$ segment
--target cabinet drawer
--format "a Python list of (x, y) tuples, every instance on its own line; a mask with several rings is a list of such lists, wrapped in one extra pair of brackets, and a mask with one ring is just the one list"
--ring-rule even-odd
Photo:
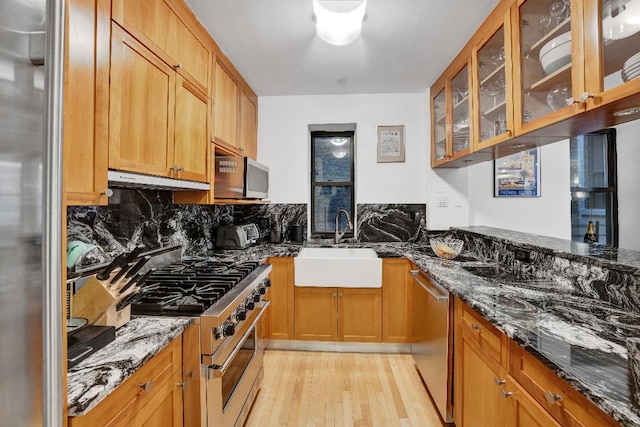
[(586, 427), (593, 426), (619, 426), (616, 422), (561, 379), (552, 371), (516, 343), (511, 341), (510, 348), (510, 374), (531, 396), (563, 426), (577, 427), (582, 426)]
[[(175, 378), (180, 379), (182, 366), (182, 338), (178, 337), (145, 364), (98, 405), (84, 416), (70, 418), (69, 427), (105, 425), (111, 427), (127, 425), (156, 395), (165, 388), (165, 385), (171, 381), (175, 383)], [(143, 385), (147, 385), (146, 390)]]
[(506, 362), (507, 340), (505, 335), (487, 321), (479, 314), (472, 309), (467, 305), (457, 300), (455, 301), (461, 305), (461, 309), (456, 311), (459, 313), (459, 321), (462, 327), (469, 331), (481, 348), (487, 352), (495, 361), (506, 367)]

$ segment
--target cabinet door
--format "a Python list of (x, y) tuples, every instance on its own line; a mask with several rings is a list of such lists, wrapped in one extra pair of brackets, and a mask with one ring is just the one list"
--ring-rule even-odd
[(182, 349), (182, 378), (180, 381), (182, 384), (183, 420), (185, 426), (196, 426), (201, 424), (200, 378), (200, 331), (198, 325), (191, 325), (183, 334), (182, 338), (183, 342)]
[(110, 101), (109, 130), (109, 168), (165, 176), (169, 176), (169, 167), (174, 165), (173, 152), (174, 148), (175, 72), (140, 43), (114, 24), (112, 38)]
[(512, 85), (511, 60), (511, 45), (509, 36), (510, 16), (508, 10), (505, 14), (505, 21), (495, 21), (497, 28), (483, 40), (481, 44), (473, 50), (474, 80), (478, 83), (474, 85), (474, 96), (478, 101), (474, 107), (474, 122), (475, 126), (474, 149), (478, 150), (492, 146), (513, 136), (512, 129), (512, 110), (511, 89)]
[(439, 90), (435, 86), (432, 90), (437, 93), (432, 99), (431, 103), (432, 119), (432, 139), (431, 162), (432, 168), (447, 161), (448, 157), (447, 130), (447, 113), (446, 92), (444, 87)]
[(338, 339), (337, 327), (337, 288), (311, 287), (295, 287), (295, 339), (302, 340), (335, 341)]
[(500, 393), (504, 391), (500, 382), (505, 380), (506, 372), (482, 351), (471, 337), (467, 337), (467, 332), (461, 328), (455, 328), (459, 335), (456, 341), (454, 356), (456, 360), (454, 375), (455, 381), (454, 385), (455, 395), (454, 406), (456, 413), (456, 426), (461, 427), (468, 427), (505, 426), (505, 400)]
[(469, 93), (470, 73), (469, 65), (465, 63), (458, 73), (455, 74), (451, 80), (450, 87), (451, 92), (450, 103), (452, 130), (452, 141), (450, 154), (452, 159), (469, 154), (471, 145), (472, 128), (471, 117), (471, 105)]
[(66, 26), (64, 109), (64, 168), (64, 189), (67, 205), (90, 205), (107, 204), (107, 198), (104, 193), (107, 189), (107, 178), (108, 140), (100, 132), (99, 119), (109, 109), (97, 110), (105, 83), (108, 89), (108, 53), (110, 41), (108, 37), (98, 37), (98, 28), (102, 29), (105, 19), (96, 9), (95, 0), (71, 0), (67, 2)]
[(507, 425), (517, 427), (560, 427), (560, 424), (546, 411), (511, 377), (507, 376), (506, 382), (504, 386), (505, 391), (504, 396), (507, 402)]
[(350, 342), (381, 342), (382, 338), (381, 317), (381, 288), (362, 289), (356, 288), (338, 288), (338, 337), (339, 341)]
[(174, 177), (195, 181), (208, 182), (208, 171), (207, 150), (209, 142), (208, 135), (208, 97), (194, 86), (180, 76), (176, 78), (176, 93), (174, 158), (175, 164)]
[(244, 155), (256, 159), (257, 155), (257, 98), (255, 95), (246, 93), (244, 87), (240, 94), (240, 135), (238, 151)]
[(200, 25), (195, 19), (188, 21), (189, 27), (184, 23), (172, 8), (180, 8), (176, 3), (171, 6), (162, 0), (140, 0), (136, 1), (112, 0), (112, 16), (115, 21), (151, 49), (164, 61), (184, 75), (206, 93), (208, 89), (208, 75), (209, 65), (211, 61), (209, 49), (195, 34), (195, 27)]
[(274, 339), (289, 340), (294, 338), (294, 265), (293, 258), (289, 257), (284, 258), (270, 258), (268, 262), (273, 266), (270, 274), (271, 286), (269, 289), (268, 299), (271, 303), (269, 310), (269, 320), (268, 339)]
[(218, 61), (215, 68), (215, 74), (214, 119), (215, 123), (214, 128), (215, 142), (220, 143), (227, 144), (236, 149), (238, 145), (237, 135), (238, 131), (238, 114), (239, 88), (236, 80), (228, 69)]
[(640, 92), (640, 39), (640, 9), (637, 0), (584, 1), (586, 65), (585, 63), (586, 90), (588, 98), (587, 108), (595, 108), (636, 94), (636, 101), (630, 105), (638, 105), (637, 96)]
[(516, 136), (555, 123), (584, 111), (584, 103), (575, 102), (584, 91), (584, 52), (582, 24), (582, 2), (565, 0), (519, 0), (512, 22), (514, 93), (514, 115)]
[(405, 259), (383, 259), (382, 307), (382, 342), (388, 342), (405, 343), (410, 342), (411, 332), (411, 328), (410, 319), (412, 319), (412, 298), (411, 283), (409, 277), (410, 262)]

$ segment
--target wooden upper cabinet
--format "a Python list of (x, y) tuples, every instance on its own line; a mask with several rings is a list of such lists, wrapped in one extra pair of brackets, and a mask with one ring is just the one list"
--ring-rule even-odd
[(258, 115), (257, 108), (257, 96), (247, 87), (243, 85), (240, 95), (240, 130), (238, 150), (243, 155), (256, 159), (257, 157), (257, 119)]
[(214, 101), (214, 142), (228, 145), (235, 149), (238, 149), (238, 125), (239, 99), (240, 89), (238, 79), (230, 69), (220, 61), (216, 61), (215, 68)]
[(208, 181), (208, 173), (209, 165), (208, 159), (209, 134), (207, 125), (209, 116), (208, 112), (209, 106), (207, 96), (186, 80), (180, 76), (176, 78), (176, 90), (174, 162), (177, 167), (174, 173), (176, 178), (198, 181)]
[(506, 10), (502, 17), (498, 16), (493, 21), (493, 27), (472, 51), (473, 77), (473, 89), (472, 96), (475, 101), (472, 115), (473, 147), (475, 151), (485, 149), (503, 141), (513, 136), (512, 62), (511, 51), (510, 24), (510, 10)]
[(434, 86), (430, 89), (434, 95), (431, 100), (432, 124), (432, 135), (431, 164), (434, 168), (448, 160), (449, 145), (447, 142), (447, 112), (446, 93), (444, 85), (438, 86)]
[[(585, 59), (586, 96), (587, 109), (591, 109), (614, 104), (610, 109), (611, 112), (630, 106), (640, 105), (640, 76), (637, 71), (640, 66), (640, 7), (637, 0), (584, 1)], [(627, 102), (618, 102), (630, 98)]]
[[(97, 9), (95, 0), (68, 0), (65, 30), (65, 70), (63, 146), (64, 150), (63, 158), (64, 192), (67, 205), (95, 205), (106, 204), (108, 147), (106, 122), (96, 112), (98, 108), (108, 109), (109, 36), (103, 42), (96, 36), (100, 32), (109, 31), (109, 17)], [(102, 80), (107, 82), (105, 90)], [(106, 100), (108, 107), (103, 107)], [(94, 50), (86, 48), (95, 46)]]
[(110, 100), (109, 123), (109, 168), (156, 175), (170, 176), (170, 167), (174, 164), (174, 155), (175, 72), (148, 49), (118, 26), (113, 24), (112, 36)]
[(198, 86), (200, 90), (208, 94), (209, 80), (209, 69), (211, 62), (211, 51), (202, 35), (197, 35), (198, 22), (188, 9), (177, 2), (169, 2), (161, 0), (139, 0), (135, 1), (119, 0), (112, 0), (112, 19), (153, 51), (172, 68)]
[(582, 5), (582, 0), (561, 0), (550, 3), (546, 0), (519, 0), (514, 11), (512, 28), (514, 75), (514, 100), (515, 134), (520, 135), (549, 125), (576, 115), (584, 110), (584, 103), (576, 102), (585, 91), (584, 78), (584, 55)]

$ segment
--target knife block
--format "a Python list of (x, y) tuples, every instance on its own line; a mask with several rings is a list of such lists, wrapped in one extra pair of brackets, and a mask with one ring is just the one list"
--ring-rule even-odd
[(130, 305), (120, 310), (116, 309), (117, 304), (125, 297), (137, 289), (135, 285), (122, 294), (117, 293), (120, 287), (119, 284), (113, 285), (109, 285), (109, 279), (100, 282), (94, 275), (73, 295), (72, 316), (86, 318), (89, 324), (96, 324), (108, 326), (121, 326), (130, 320)]

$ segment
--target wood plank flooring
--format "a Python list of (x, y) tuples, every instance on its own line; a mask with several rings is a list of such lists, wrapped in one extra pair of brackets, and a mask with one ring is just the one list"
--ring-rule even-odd
[(264, 359), (265, 376), (261, 388), (245, 426), (385, 426), (403, 426), (440, 427), (444, 426), (414, 367), (412, 356), (407, 354), (384, 354), (313, 352), (267, 350)]

